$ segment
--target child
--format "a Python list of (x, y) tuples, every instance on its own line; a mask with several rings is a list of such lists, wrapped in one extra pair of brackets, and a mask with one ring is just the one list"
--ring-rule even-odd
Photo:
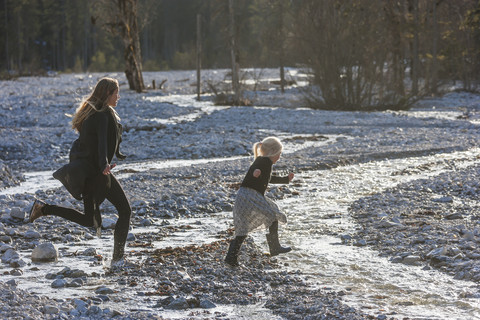
[(245, 177), (237, 194), (233, 210), (235, 233), (235, 238), (231, 241), (225, 262), (231, 266), (238, 266), (237, 260), (240, 248), (248, 233), (253, 230), (262, 225), (269, 227), (269, 234), (266, 235), (271, 256), (273, 256), (291, 251), (291, 247), (282, 247), (279, 242), (278, 235), (278, 221), (286, 223), (286, 216), (280, 212), (278, 206), (264, 195), (269, 182), (288, 184), (294, 177), (293, 173), (283, 177), (272, 175), (272, 166), (279, 160), (283, 147), (279, 139), (275, 137), (267, 137), (262, 142), (258, 142), (253, 145), (254, 161), (250, 167)]

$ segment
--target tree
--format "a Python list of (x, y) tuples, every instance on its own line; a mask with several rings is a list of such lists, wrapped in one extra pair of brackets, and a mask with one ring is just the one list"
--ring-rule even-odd
[(265, 58), (265, 61), (260, 61), (265, 65), (271, 64), (276, 67), (279, 66), (281, 92), (284, 93), (284, 87), (286, 83), (285, 76), (285, 67), (288, 59), (287, 54), (288, 32), (291, 28), (291, 2), (288, 0), (256, 0), (255, 7), (258, 11), (254, 18), (251, 19), (260, 33), (261, 42), (263, 51), (262, 58)]
[(103, 0), (98, 3), (97, 10), (98, 16), (94, 18), (94, 21), (101, 21), (102, 26), (106, 27), (112, 34), (118, 34), (122, 39), (124, 47), (125, 75), (129, 84), (129, 88), (138, 92), (144, 91), (145, 87), (142, 72), (142, 62), (139, 35), (139, 30), (137, 22), (138, 0)]
[(241, 98), (239, 78), (239, 56), (237, 44), (237, 39), (235, 17), (235, 0), (229, 0), (229, 19), (230, 17), (229, 25), (230, 49), (232, 68), (232, 89), (234, 94), (233, 101), (233, 105), (239, 105)]
[(297, 44), (297, 50), (303, 54), (300, 58), (310, 69), (312, 73), (312, 82), (321, 90), (320, 95), (316, 93), (310, 95), (309, 100), (312, 106), (337, 109), (367, 109), (380, 107), (385, 108), (400, 107), (402, 96), (393, 90), (392, 78), (384, 70), (391, 60), (391, 51), (385, 43), (389, 36), (388, 29), (385, 25), (385, 16), (383, 12), (383, 1), (359, 0), (345, 1), (327, 1), (305, 0), (296, 9), (295, 26), (294, 30)]
[(413, 34), (411, 46), (411, 60), (410, 58), (411, 66), (411, 74), (412, 86), (411, 90), (413, 95), (418, 95), (418, 87), (419, 67), (420, 63), (419, 62), (419, 7), (418, 0), (410, 0), (409, 8), (409, 12), (413, 12), (413, 23), (412, 32)]

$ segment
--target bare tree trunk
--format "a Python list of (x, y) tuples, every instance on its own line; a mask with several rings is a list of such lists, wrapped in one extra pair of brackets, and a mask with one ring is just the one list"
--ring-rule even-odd
[(201, 87), (201, 49), (202, 51), (201, 42), (201, 15), (197, 13), (197, 46), (196, 44), (197, 50), (196, 58), (197, 64), (197, 100), (200, 101)]
[(88, 17), (89, 16), (85, 15), (84, 24), (84, 36), (83, 55), (83, 71), (87, 70), (88, 66), (88, 46), (89, 42), (88, 40), (89, 28), (89, 24)]
[(280, 46), (280, 60), (279, 58), (280, 66), (280, 77), (281, 89), (281, 93), (285, 93), (285, 83), (284, 64), (284, 54), (285, 56), (284, 47), (284, 41), (282, 37), (284, 32), (283, 33), (284, 25), (284, 6), (283, 1), (280, 1), (279, 22), (280, 37), (281, 41)]
[(5, 27), (5, 51), (6, 65), (7, 71), (10, 71), (9, 56), (9, 46), (8, 41), (9, 43), (8, 34), (8, 19), (7, 8), (8, 10), (7, 4), (7, 0), (4, 1), (4, 5), (5, 21), (4, 19)]
[(432, 65), (432, 69), (431, 90), (430, 88), (431, 93), (435, 94), (436, 95), (437, 94), (438, 78), (438, 61), (437, 57), (438, 43), (438, 32), (437, 9), (437, 2), (433, 2), (433, 42), (432, 47), (433, 45), (432, 52), (433, 58)]
[(414, 23), (414, 33), (412, 59), (412, 94), (417, 96), (418, 92), (418, 81), (419, 61), (419, 30), (418, 32), (419, 24), (418, 0), (413, 0)]
[(124, 59), (126, 64), (125, 69), (125, 73), (131, 90), (135, 90), (137, 92), (141, 92), (145, 89), (142, 72), (141, 54), (139, 36), (137, 21), (137, 6), (138, 0), (117, 0), (119, 15), (118, 28), (124, 44)]
[(229, 0), (229, 5), (230, 27), (230, 49), (231, 53), (232, 73), (232, 87), (234, 94), (233, 104), (238, 105), (240, 102), (240, 97), (239, 72), (239, 65), (237, 59), (237, 47), (235, 33), (234, 7), (234, 0)]

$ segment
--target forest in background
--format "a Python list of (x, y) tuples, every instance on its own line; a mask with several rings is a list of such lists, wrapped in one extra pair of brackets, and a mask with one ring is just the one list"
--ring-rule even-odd
[[(201, 67), (208, 68), (232, 68), (232, 55), (240, 68), (305, 67), (311, 70), (311, 80), (322, 92), (321, 97), (312, 92), (310, 102), (323, 107), (342, 106), (346, 109), (361, 105), (374, 106), (381, 103), (396, 107), (406, 103), (411, 96), (436, 94), (443, 82), (460, 81), (466, 90), (477, 90), (480, 73), (480, 0), (447, 1), (441, 0), (229, 0), (0, 0), (0, 12), (3, 22), (0, 26), (0, 75), (4, 78), (20, 75), (36, 75), (48, 71), (71, 72), (125, 71), (124, 45), (121, 38), (105, 26), (114, 12), (105, 9), (108, 4), (135, 3), (138, 28), (140, 66), (143, 71), (195, 69), (197, 61), (197, 17), (200, 16)], [(234, 30), (235, 50), (232, 50), (232, 27), (231, 20), (235, 18)], [(233, 16), (229, 6), (234, 3)]]

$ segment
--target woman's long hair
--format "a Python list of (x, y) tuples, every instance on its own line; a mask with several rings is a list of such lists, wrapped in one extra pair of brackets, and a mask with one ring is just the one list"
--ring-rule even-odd
[(112, 111), (115, 117), (118, 117), (115, 111), (107, 105), (107, 100), (115, 91), (119, 89), (119, 85), (117, 80), (112, 78), (101, 78), (97, 83), (90, 96), (83, 100), (73, 117), (72, 122), (72, 128), (78, 132), (79, 132), (82, 126), (84, 120), (88, 118), (91, 114), (107, 110), (109, 107)]

